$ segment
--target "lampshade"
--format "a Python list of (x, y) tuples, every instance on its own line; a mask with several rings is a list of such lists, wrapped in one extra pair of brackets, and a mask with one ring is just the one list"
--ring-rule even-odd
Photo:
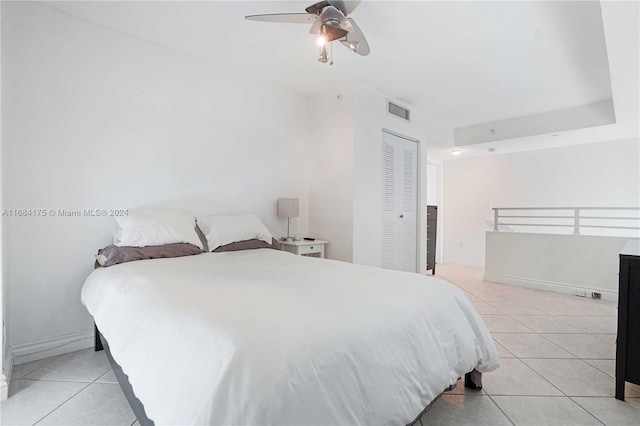
[(282, 198), (278, 200), (278, 211), (277, 213), (279, 217), (285, 217), (289, 218), (294, 217), (299, 217), (299, 200), (296, 198)]

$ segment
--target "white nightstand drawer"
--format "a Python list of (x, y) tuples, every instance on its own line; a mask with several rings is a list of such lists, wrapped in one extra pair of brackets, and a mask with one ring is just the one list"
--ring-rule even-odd
[(311, 245), (302, 245), (298, 247), (299, 253), (302, 254), (307, 254), (320, 253), (322, 250), (322, 244), (313, 244)]
[(324, 250), (325, 246), (328, 242), (324, 240), (318, 240), (312, 241), (305, 240), (301, 241), (280, 241), (279, 244), (280, 249), (286, 251), (293, 253), (297, 255), (318, 255), (317, 257), (324, 258)]

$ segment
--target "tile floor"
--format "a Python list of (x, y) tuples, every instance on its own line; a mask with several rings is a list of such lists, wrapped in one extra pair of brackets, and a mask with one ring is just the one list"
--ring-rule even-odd
[[(421, 425), (640, 425), (640, 386), (628, 384), (625, 403), (614, 399), (616, 307), (613, 303), (483, 282), (480, 270), (438, 264), (438, 274), (464, 290), (477, 308), (493, 336), (502, 359), (502, 368), (484, 375), (484, 388), (479, 391), (466, 390), (461, 384), (454, 390), (444, 395), (420, 421)], [(135, 425), (135, 418), (117, 383), (104, 354), (89, 349), (13, 367), (9, 398), (0, 404), (0, 421), (2, 425)]]
[(498, 370), (483, 375), (484, 388), (480, 391), (465, 390), (460, 383), (455, 391), (444, 395), (421, 420), (422, 425), (592, 425), (640, 425), (640, 386), (627, 384), (625, 403), (614, 399), (615, 345), (617, 326), (617, 309), (615, 303), (491, 283), (481, 281), (484, 271), (438, 264), (437, 274), (464, 290), (478, 310), (495, 340), (502, 362)]

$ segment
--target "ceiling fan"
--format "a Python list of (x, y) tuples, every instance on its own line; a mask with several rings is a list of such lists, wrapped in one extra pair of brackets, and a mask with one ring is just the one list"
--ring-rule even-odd
[[(244, 18), (249, 20), (270, 22), (312, 24), (309, 33), (318, 36), (316, 40), (320, 50), (319, 62), (326, 63), (330, 60), (327, 54), (326, 44), (337, 40), (352, 51), (365, 57), (371, 52), (368, 43), (364, 35), (353, 19), (348, 17), (359, 4), (360, 0), (349, 1), (335, 0), (324, 0), (305, 8), (306, 13), (292, 13), (249, 15)], [(334, 64), (332, 58), (330, 64)]]

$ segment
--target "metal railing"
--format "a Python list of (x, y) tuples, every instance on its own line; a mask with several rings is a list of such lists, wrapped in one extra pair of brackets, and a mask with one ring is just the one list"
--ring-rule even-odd
[[(573, 235), (580, 235), (581, 228), (620, 230), (633, 230), (640, 231), (640, 207), (507, 207), (503, 208), (493, 208), (494, 215), (493, 230), (500, 233), (500, 226), (519, 227), (562, 228), (573, 229)], [(627, 212), (634, 212), (635, 216), (630, 216)], [(501, 219), (509, 219), (503, 223)], [(636, 226), (626, 226), (634, 223)], [(612, 221), (615, 225), (609, 225)]]

